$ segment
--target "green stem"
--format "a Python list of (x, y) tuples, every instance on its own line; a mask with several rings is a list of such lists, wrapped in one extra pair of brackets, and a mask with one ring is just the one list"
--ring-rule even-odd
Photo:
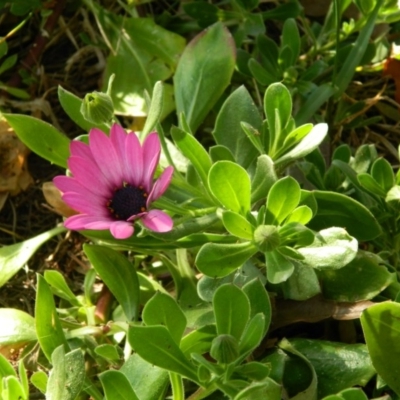
[(181, 375), (171, 372), (169, 373), (170, 377), (171, 386), (172, 388), (173, 400), (185, 400), (184, 393), (184, 388), (182, 379)]

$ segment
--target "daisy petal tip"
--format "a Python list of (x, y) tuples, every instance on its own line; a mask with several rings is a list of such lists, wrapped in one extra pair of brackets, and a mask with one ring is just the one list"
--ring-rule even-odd
[(173, 228), (173, 221), (171, 217), (163, 211), (157, 210), (152, 210), (142, 218), (142, 222), (145, 227), (155, 232), (161, 233), (170, 232)]
[(113, 223), (112, 223), (110, 227), (110, 231), (113, 237), (117, 239), (126, 239), (132, 236), (134, 232), (134, 228), (133, 225), (124, 221), (117, 221)]

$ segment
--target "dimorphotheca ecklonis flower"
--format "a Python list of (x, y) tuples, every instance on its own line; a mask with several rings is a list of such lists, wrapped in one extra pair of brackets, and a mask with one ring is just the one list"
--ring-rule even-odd
[(109, 229), (112, 235), (118, 239), (124, 239), (130, 237), (134, 231), (134, 221), (140, 219), (145, 227), (155, 232), (166, 232), (172, 230), (173, 222), (170, 216), (161, 210), (151, 209), (151, 204), (165, 192), (170, 182), (173, 172), (173, 167), (167, 167), (157, 181), (153, 182), (153, 177), (160, 158), (160, 142), (156, 132), (149, 134), (142, 145), (135, 133), (126, 133), (121, 126), (113, 124), (109, 137), (99, 129), (93, 128), (89, 133), (89, 145), (79, 141), (72, 141), (70, 149), (71, 155), (68, 160), (68, 167), (71, 172), (72, 176), (58, 176), (54, 178), (54, 184), (63, 194), (62, 198), (66, 204), (80, 213), (66, 219), (64, 224), (68, 228), (74, 230), (90, 229), (95, 230), (102, 230)]

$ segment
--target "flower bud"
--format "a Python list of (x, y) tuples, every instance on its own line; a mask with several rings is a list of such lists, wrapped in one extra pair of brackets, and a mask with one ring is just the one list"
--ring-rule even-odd
[(80, 110), (84, 118), (88, 121), (97, 125), (104, 123), (109, 124), (113, 117), (114, 113), (114, 109), (113, 102), (111, 98), (108, 94), (96, 91), (91, 93), (86, 94), (82, 103)]
[(227, 334), (222, 334), (213, 339), (210, 351), (210, 355), (219, 363), (228, 364), (236, 360), (239, 354), (239, 347), (236, 338), (231, 335)]
[(280, 236), (277, 227), (272, 225), (261, 225), (256, 228), (253, 236), (254, 242), (262, 252), (271, 251), (278, 247), (280, 244)]

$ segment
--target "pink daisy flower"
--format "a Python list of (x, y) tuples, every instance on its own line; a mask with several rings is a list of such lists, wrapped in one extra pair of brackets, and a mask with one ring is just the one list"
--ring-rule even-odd
[(111, 129), (110, 137), (95, 127), (89, 133), (89, 145), (79, 141), (72, 141), (70, 148), (71, 154), (68, 160), (68, 167), (73, 176), (56, 176), (53, 181), (56, 187), (63, 193), (62, 198), (66, 204), (80, 213), (66, 219), (64, 224), (68, 229), (75, 230), (89, 229), (94, 230), (109, 230), (116, 239), (126, 239), (134, 233), (134, 221), (140, 219), (145, 227), (155, 232), (166, 232), (172, 230), (173, 222), (170, 216), (161, 210), (151, 209), (151, 204), (165, 192), (170, 182), (173, 172), (173, 167), (167, 167), (157, 181), (153, 182), (153, 177), (160, 158), (160, 142), (156, 132), (149, 134), (142, 145), (135, 133), (126, 133), (121, 126), (114, 124)]

